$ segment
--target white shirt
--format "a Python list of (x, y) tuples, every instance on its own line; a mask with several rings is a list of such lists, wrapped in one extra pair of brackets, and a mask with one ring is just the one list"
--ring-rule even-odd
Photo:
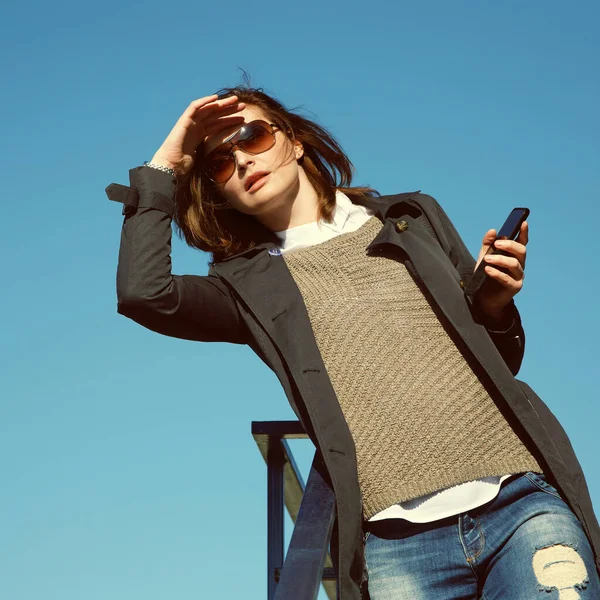
[[(511, 475), (489, 477), (468, 482), (438, 491), (431, 494), (407, 501), (395, 504), (374, 515), (370, 521), (392, 518), (400, 518), (417, 523), (430, 522), (471, 510), (488, 502), (495, 498), (499, 492), (502, 482)], [(353, 204), (345, 194), (336, 190), (336, 206), (334, 210), (332, 223), (327, 223), (322, 220), (294, 227), (275, 233), (282, 242), (281, 252), (307, 247), (327, 241), (343, 233), (357, 231), (375, 212), (363, 206)]]

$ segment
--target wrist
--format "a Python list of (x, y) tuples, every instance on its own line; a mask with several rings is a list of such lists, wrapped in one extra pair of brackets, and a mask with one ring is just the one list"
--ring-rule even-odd
[(485, 316), (490, 322), (494, 323), (498, 323), (506, 320), (506, 311), (503, 309), (487, 309), (482, 306), (482, 311)]
[(176, 178), (177, 174), (175, 170), (168, 161), (161, 161), (159, 160), (155, 161), (154, 159), (151, 161), (144, 161), (142, 166), (143, 166), (169, 174), (171, 177)]
[(482, 314), (485, 321), (485, 325), (488, 330), (496, 332), (504, 332), (511, 328), (514, 322), (514, 315), (507, 305), (499, 309), (497, 308), (486, 310), (482, 309)]
[(176, 170), (176, 166), (170, 161), (160, 155), (160, 154), (156, 153), (149, 162), (154, 165), (160, 166), (171, 169), (174, 171)]
[(489, 318), (486, 327), (489, 330), (498, 333), (505, 332), (509, 330), (514, 325), (514, 320), (512, 316), (506, 313), (499, 318)]
[(494, 304), (487, 303), (480, 298), (476, 305), (480, 318), (485, 323), (486, 328), (498, 331), (502, 331), (511, 325), (513, 318), (512, 311), (509, 310), (509, 305), (501, 306)]

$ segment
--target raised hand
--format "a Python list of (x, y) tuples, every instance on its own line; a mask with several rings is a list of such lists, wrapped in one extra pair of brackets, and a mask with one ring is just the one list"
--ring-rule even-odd
[(219, 100), (217, 94), (194, 100), (180, 117), (171, 131), (151, 160), (152, 163), (174, 169), (178, 176), (188, 173), (194, 164), (196, 148), (206, 137), (233, 126), (243, 124), (245, 118), (236, 114), (245, 108), (245, 103), (239, 102), (236, 96), (232, 96)]

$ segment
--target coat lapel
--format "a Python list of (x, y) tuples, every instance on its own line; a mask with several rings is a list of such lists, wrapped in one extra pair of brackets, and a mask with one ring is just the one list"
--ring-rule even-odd
[[(408, 258), (419, 278), (439, 308), (476, 356), (493, 356), (496, 350), (484, 327), (479, 325), (474, 335), (470, 310), (463, 293), (460, 276), (448, 255), (448, 249), (443, 247), (445, 239), (432, 244), (431, 232), (422, 224), (423, 210), (409, 203), (416, 192), (389, 196), (365, 198), (359, 203), (375, 211), (376, 215), (385, 225), (366, 249), (373, 252), (390, 250), (399, 261)], [(262, 244), (261, 246), (215, 265), (214, 270), (233, 287), (283, 354), (289, 367), (324, 372), (324, 367), (319, 354), (303, 299), (283, 259), (273, 244)], [(406, 221), (408, 227), (400, 233), (395, 224), (401, 220)], [(494, 371), (497, 365), (484, 365), (488, 372)]]
[(323, 453), (328, 453), (333, 442), (337, 450), (352, 456), (354, 449), (353, 442), (348, 428), (340, 429), (340, 423), (345, 423), (342, 411), (328, 376), (317, 345), (302, 296), (281, 255), (269, 254), (268, 249), (264, 249), (249, 260), (239, 258), (215, 265), (214, 270), (232, 286), (280, 351), (298, 388), (310, 417), (317, 440), (313, 440)]
[[(264, 243), (249, 251), (240, 254), (214, 266), (214, 271), (230, 283), (283, 353), (290, 365), (300, 364), (307, 368), (315, 368), (314, 360), (308, 361), (304, 342), (311, 343), (316, 345), (303, 299), (281, 255), (278, 255), (276, 246), (270, 243)], [(377, 217), (385, 223), (385, 216), (393, 205), (401, 203), (418, 193), (413, 192), (394, 196), (372, 197), (364, 199), (359, 203), (375, 211)], [(372, 244), (388, 240), (392, 234), (389, 230), (393, 223), (387, 223)], [(310, 336), (305, 333), (306, 329), (310, 330)]]

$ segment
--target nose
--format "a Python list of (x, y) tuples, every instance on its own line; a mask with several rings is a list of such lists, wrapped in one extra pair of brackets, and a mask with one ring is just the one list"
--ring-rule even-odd
[(249, 165), (254, 164), (254, 160), (252, 155), (245, 153), (237, 148), (232, 148), (232, 154), (238, 169), (245, 169)]

